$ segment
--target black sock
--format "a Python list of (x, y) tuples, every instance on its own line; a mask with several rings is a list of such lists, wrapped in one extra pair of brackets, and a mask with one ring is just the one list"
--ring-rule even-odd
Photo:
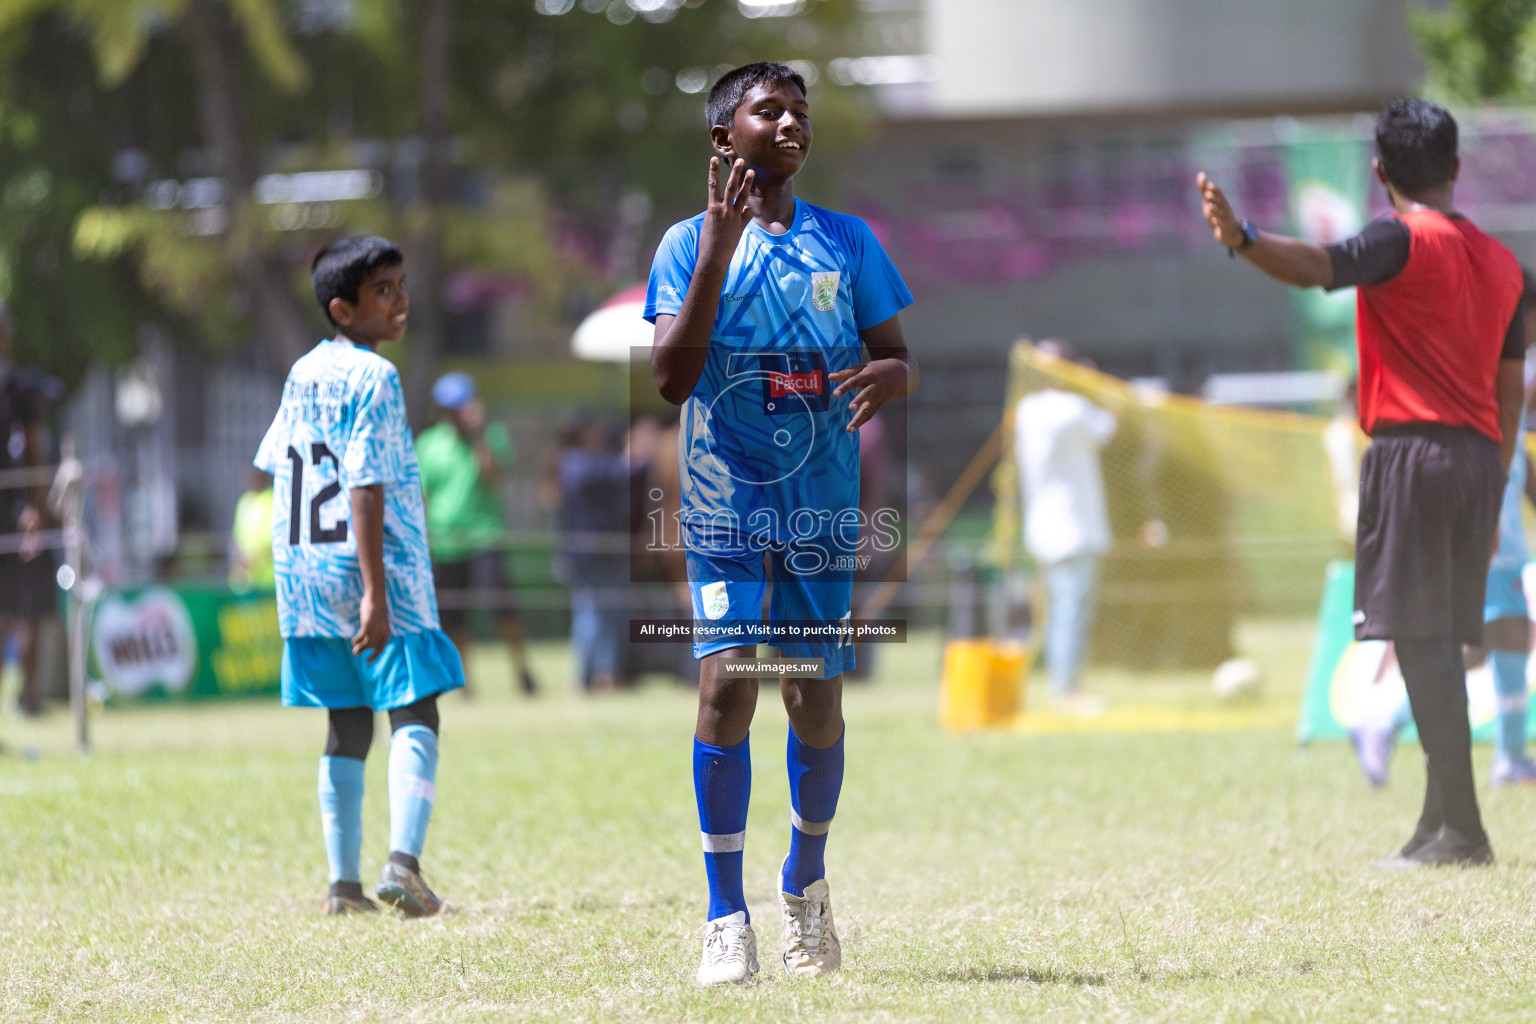
[(416, 873), (420, 874), (420, 866), (417, 858), (397, 851), (392, 851), (388, 857), (388, 861), (402, 866)]
[(1421, 848), (1438, 836), (1445, 822), (1435, 778), (1428, 770), (1428, 760), (1426, 756), (1425, 760), (1426, 774), (1426, 789), (1423, 809), (1413, 834), (1399, 853), (1406, 857)]
[(330, 897), (340, 897), (355, 900), (362, 900), (366, 898), (360, 882), (352, 881), (339, 881), (330, 883)]
[(1439, 818), (1447, 830), (1472, 847), (1486, 841), (1477, 803), (1471, 756), (1470, 726), (1465, 691), (1465, 674), (1459, 645), (1451, 638), (1437, 639), (1397, 639), (1396, 649), (1418, 731), (1427, 759), (1428, 778), (1425, 805), (1418, 832), (1426, 831)]

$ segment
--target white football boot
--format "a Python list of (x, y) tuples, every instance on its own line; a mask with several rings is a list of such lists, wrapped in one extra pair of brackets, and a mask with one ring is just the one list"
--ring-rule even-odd
[(808, 885), (802, 898), (781, 891), (779, 897), (784, 923), (784, 946), (783, 961), (786, 975), (791, 978), (819, 977), (839, 969), (841, 964), (841, 949), (834, 922), (827, 880), (821, 879)]
[(709, 921), (696, 933), (703, 938), (702, 960), (697, 975), (697, 985), (702, 986), (713, 986), (725, 984), (750, 984), (759, 969), (755, 934), (743, 910), (728, 916)]

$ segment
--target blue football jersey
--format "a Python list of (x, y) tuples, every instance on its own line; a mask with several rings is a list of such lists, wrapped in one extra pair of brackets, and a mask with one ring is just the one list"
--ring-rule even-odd
[(1492, 568), (1517, 571), (1531, 559), (1524, 526), (1523, 513), (1527, 469), (1526, 458), (1526, 427), (1522, 416), (1517, 432), (1515, 453), (1503, 494), (1499, 522), (1499, 547), (1493, 558)]
[[(862, 352), (859, 331), (886, 321), (914, 300), (896, 269), (868, 226), (860, 219), (797, 201), (792, 228), (779, 236), (749, 223), (732, 257), (715, 320), (705, 367), (682, 411), (679, 453), (682, 516), (687, 534), (697, 545), (701, 529), (721, 538), (726, 530), (774, 542), (855, 530), (837, 518), (858, 509), (859, 457), (857, 434), (848, 433), (851, 394), (832, 401), (828, 374), (858, 365)], [(659, 246), (649, 280), (644, 317), (678, 313), (695, 270), (702, 214), (671, 227)]]
[(352, 638), (357, 632), (363, 587), (351, 514), (349, 489), (382, 483), (385, 502), (383, 548), (388, 612), (393, 633), (416, 633), (439, 628), (418, 466), (396, 367), (377, 353), (345, 340), (322, 341), (294, 364), (287, 378), (279, 411), (260, 445), (253, 464), (274, 477), (273, 546), (280, 628), (283, 636)]

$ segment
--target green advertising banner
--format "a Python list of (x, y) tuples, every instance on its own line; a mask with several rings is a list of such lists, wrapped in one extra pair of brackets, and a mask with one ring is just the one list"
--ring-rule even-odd
[(273, 591), (237, 593), (220, 586), (159, 586), (109, 592), (94, 605), (88, 626), (89, 676), (104, 686), (108, 706), (141, 700), (189, 701), (277, 694), (279, 690), (282, 643)]
[[(1308, 680), (1297, 728), (1297, 739), (1304, 743), (1314, 740), (1348, 738), (1350, 727), (1381, 724), (1391, 720), (1404, 708), (1407, 697), (1391, 643), (1384, 641), (1354, 641), (1353, 612), (1354, 567), (1352, 562), (1333, 562), (1327, 568)], [(1467, 693), (1474, 740), (1491, 740), (1498, 701), (1488, 662), (1467, 672)], [(1536, 700), (1528, 712), (1529, 727), (1536, 731)], [(1527, 691), (1533, 690), (1531, 668), (1536, 667), (1535, 657), (1527, 669)], [(1416, 732), (1410, 724), (1401, 738), (1416, 739)]]
[[(1281, 150), (1286, 171), (1291, 228), (1297, 236), (1318, 244), (1336, 243), (1354, 235), (1364, 226), (1371, 170), (1369, 146), (1352, 129), (1297, 124)], [(1293, 358), (1296, 369), (1334, 371), (1348, 377), (1356, 372), (1355, 324), (1356, 298), (1354, 288), (1330, 292), (1311, 288), (1292, 290), (1296, 327)]]

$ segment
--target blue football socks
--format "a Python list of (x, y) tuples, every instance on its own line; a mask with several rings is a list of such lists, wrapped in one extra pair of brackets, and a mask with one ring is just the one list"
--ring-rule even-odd
[(364, 794), (364, 761), (356, 758), (323, 755), (319, 760), (318, 790), (324, 840), (331, 882), (360, 882), (360, 858), (362, 842), (362, 809)]
[(438, 737), (430, 728), (418, 723), (397, 728), (392, 734), (389, 757), (390, 825), (390, 850), (417, 858), (421, 855), (435, 797), (435, 775), (438, 759)]
[(1509, 758), (1519, 758), (1524, 755), (1526, 742), (1527, 696), (1526, 676), (1527, 656), (1523, 652), (1494, 649), (1490, 653), (1498, 709), (1496, 739), (1498, 750)]
[(792, 826), (789, 856), (783, 865), (781, 891), (802, 898), (806, 886), (825, 877), (824, 854), (829, 831), (836, 809), (844, 772), (844, 739), (841, 735), (832, 748), (816, 749), (805, 744), (790, 727), (786, 755), (792, 811)]
[(693, 774), (710, 898), (708, 921), (747, 911), (741, 871), (751, 785), (750, 737), (733, 746), (726, 747), (707, 744), (695, 737), (693, 745)]

